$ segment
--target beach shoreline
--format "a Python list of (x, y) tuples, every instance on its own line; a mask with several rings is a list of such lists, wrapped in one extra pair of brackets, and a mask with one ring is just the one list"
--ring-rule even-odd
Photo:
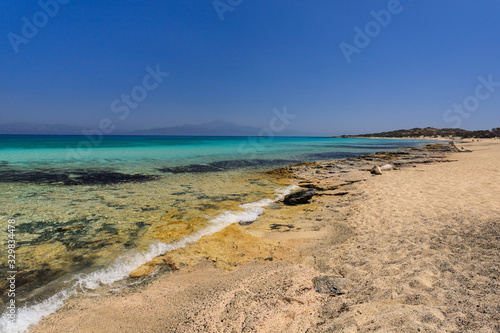
[[(162, 275), (135, 289), (119, 293), (104, 292), (98, 297), (81, 297), (72, 300), (33, 328), (32, 332), (92, 332), (104, 329), (109, 332), (158, 331), (254, 331), (269, 332), (292, 331), (327, 331), (388, 330), (404, 327), (406, 331), (431, 330), (449, 331), (482, 329), (493, 331), (499, 315), (499, 297), (485, 287), (497, 284), (498, 270), (482, 274), (485, 267), (499, 262), (494, 256), (474, 266), (480, 278), (467, 285), (464, 255), (489, 254), (491, 249), (473, 242), (464, 253), (453, 252), (462, 233), (477, 242), (477, 226), (489, 231), (493, 238), (489, 247), (495, 248), (499, 213), (494, 203), (500, 192), (498, 185), (498, 163), (500, 142), (486, 139), (478, 143), (462, 143), (474, 153), (452, 153), (439, 148), (423, 150), (410, 149), (336, 161), (306, 163), (279, 169), (273, 173), (297, 183), (301, 187), (315, 189), (316, 193), (310, 204), (295, 206), (273, 205), (251, 225), (233, 225), (196, 243), (164, 256), (180, 270)], [(345, 279), (340, 295), (318, 293), (312, 280), (321, 275)], [(369, 172), (373, 166), (391, 163), (395, 169), (376, 176)], [(451, 297), (453, 289), (470, 293)], [(474, 304), (479, 295), (487, 297), (481, 304)], [(455, 237), (441, 236), (443, 230)], [(446, 262), (454, 267), (444, 267)]]

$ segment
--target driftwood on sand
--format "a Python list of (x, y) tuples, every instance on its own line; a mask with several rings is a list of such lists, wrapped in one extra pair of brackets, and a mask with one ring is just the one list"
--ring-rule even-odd
[(450, 141), (449, 143), (452, 148), (457, 152), (473, 152), (470, 150), (468, 150), (463, 147), (459, 148), (458, 145), (457, 147), (454, 141)]
[(382, 171), (388, 171), (393, 169), (393, 165), (389, 164), (385, 164), (387, 165), (379, 166), (375, 166), (371, 169), (371, 173), (374, 174), (378, 175), (382, 175)]

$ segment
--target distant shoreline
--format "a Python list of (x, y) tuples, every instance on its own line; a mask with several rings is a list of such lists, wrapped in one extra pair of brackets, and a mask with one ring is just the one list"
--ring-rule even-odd
[[(343, 139), (377, 139), (400, 140), (411, 140), (434, 141), (441, 141), (460, 140), (463, 139), (459, 137), (453, 138), (415, 137), (382, 137), (372, 136), (368, 137), (360, 136), (297, 136), (275, 135), (276, 138), (310, 138)], [(152, 137), (187, 138), (205, 137), (214, 138), (268, 138), (266, 136), (231, 135), (162, 135), (140, 134), (103, 134), (102, 137)], [(40, 137), (50, 136), (55, 137), (88, 137), (83, 134), (11, 134), (7, 133), (7, 134), (0, 133), (0, 137), (30, 136), (33, 137), (39, 136)]]
[(436, 128), (429, 127), (425, 128), (403, 129), (385, 132), (365, 134), (334, 136), (341, 138), (367, 138), (371, 137), (378, 138), (430, 138), (437, 139), (441, 138), (446, 139), (455, 139), (460, 138), (469, 139), (478, 138), (480, 139), (500, 137), (500, 128), (494, 128), (490, 130), (476, 130), (472, 131), (456, 128)]
[(406, 137), (389, 137), (367, 136), (368, 137), (361, 136), (334, 136), (329, 138), (350, 139), (378, 139), (399, 140), (412, 140), (433, 141), (444, 141), (457, 140), (461, 140), (463, 139), (458, 137), (452, 138), (446, 138), (440, 137), (436, 138), (432, 137), (410, 137), (412, 136)]

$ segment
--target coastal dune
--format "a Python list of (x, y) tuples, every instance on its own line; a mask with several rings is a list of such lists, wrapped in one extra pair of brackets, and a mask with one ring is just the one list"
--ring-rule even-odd
[[(209, 247), (217, 248), (217, 234), (177, 252), (168, 254), (181, 267), (179, 271), (166, 273), (148, 283), (116, 293), (101, 291), (98, 297), (85, 296), (70, 300), (62, 309), (46, 318), (31, 331), (36, 332), (354, 332), (362, 331), (405, 332), (467, 331), (474, 332), (495, 332), (500, 330), (500, 223), (500, 143), (496, 140), (483, 140), (478, 143), (460, 143), (474, 152), (468, 154), (448, 153), (437, 158), (427, 156), (425, 162), (418, 158), (403, 157), (408, 162), (380, 175), (371, 175), (369, 169), (379, 162), (376, 157), (359, 162), (356, 171), (344, 161), (305, 164), (288, 170), (290, 177), (304, 187), (315, 188), (317, 193), (308, 205), (271, 207), (252, 225), (234, 225), (218, 235), (226, 239), (225, 246), (233, 250), (230, 259)], [(326, 276), (339, 279), (345, 283), (338, 286), (339, 292), (320, 293), (312, 279)], [(229, 231), (239, 237), (227, 237)]]

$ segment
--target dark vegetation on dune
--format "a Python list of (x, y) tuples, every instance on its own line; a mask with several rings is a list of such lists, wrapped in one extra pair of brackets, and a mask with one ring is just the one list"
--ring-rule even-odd
[(500, 127), (494, 128), (491, 130), (481, 130), (471, 131), (455, 128), (436, 128), (429, 127), (425, 128), (415, 128), (406, 130), (406, 129), (371, 134), (349, 135), (343, 135), (338, 137), (344, 138), (367, 137), (418, 137), (422, 136), (429, 137), (451, 137), (474, 138), (491, 138), (500, 137)]

